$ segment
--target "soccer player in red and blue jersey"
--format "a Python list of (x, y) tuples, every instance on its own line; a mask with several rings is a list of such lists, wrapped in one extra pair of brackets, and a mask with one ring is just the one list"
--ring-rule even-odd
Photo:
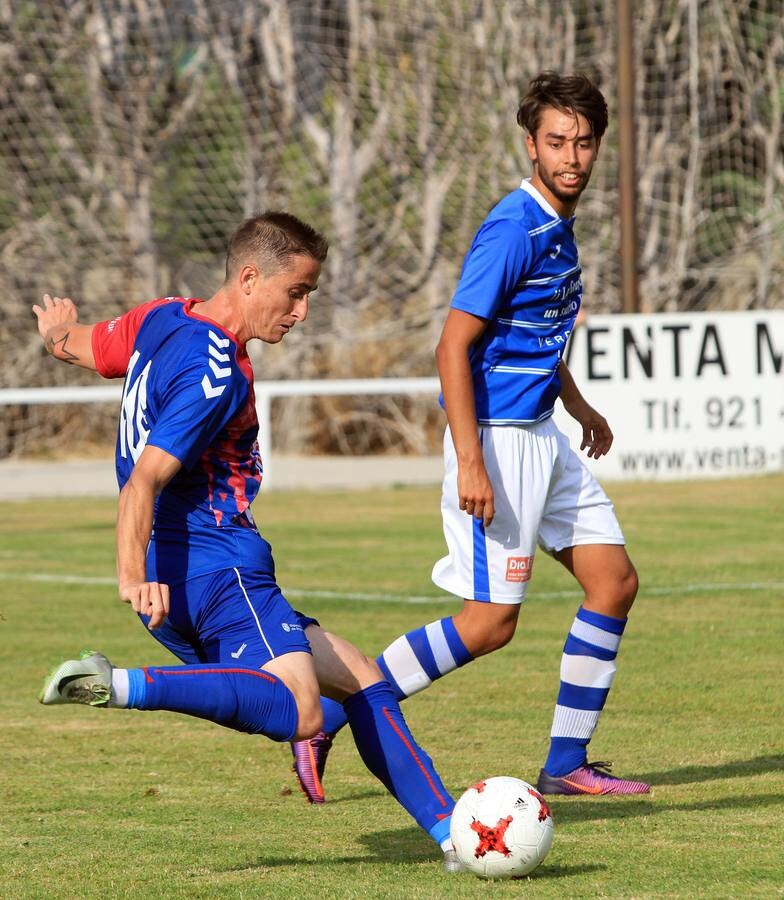
[[(573, 232), (575, 208), (591, 174), (607, 124), (607, 106), (601, 93), (587, 77), (547, 72), (534, 79), (517, 112), (534, 175), (496, 205), (481, 226), (466, 257), (436, 353), (447, 420), (442, 511), (448, 555), (434, 565), (433, 582), (464, 600), (460, 612), (400, 636), (376, 660), (400, 699), (416, 693), (454, 669), (507, 644), (513, 636), (538, 545), (557, 559), (576, 579), (586, 594), (566, 638), (548, 756), (539, 775), (538, 788), (544, 794), (637, 794), (649, 791), (648, 784), (612, 776), (606, 764), (588, 762), (587, 750), (616, 673), (616, 657), (638, 584), (611, 501), (551, 419), (557, 398), (583, 428), (582, 449), (596, 459), (609, 451), (613, 436), (607, 421), (583, 399), (562, 357), (582, 302), (581, 268)], [(293, 743), (295, 769), (312, 802), (325, 801), (321, 778), (332, 738), (345, 720), (342, 709), (326, 701), (324, 731), (309, 741)]]
[(131, 605), (153, 635), (184, 664), (122, 669), (92, 650), (59, 665), (46, 680), (40, 702), (175, 711), (208, 719), (234, 729), (288, 742), (311, 738), (322, 726), (320, 691), (341, 704), (364, 762), (445, 852), (446, 871), (458, 869), (448, 834), (453, 802), (429, 759), (408, 730), (393, 692), (375, 662), (289, 605), (276, 582), (271, 547), (259, 532), (249, 509), (262, 481), (252, 370), (245, 343), (255, 338), (274, 345), (305, 318), (328, 247), (323, 237), (294, 216), (273, 212), (247, 219), (234, 234), (228, 247), (225, 284), (208, 301), (170, 297), (150, 301), (109, 322), (80, 325), (73, 301), (47, 295), (34, 309), (46, 348), (56, 358), (94, 370), (107, 378), (125, 378), (116, 449), (116, 467), (120, 490), (117, 529), (117, 572), (121, 600)]

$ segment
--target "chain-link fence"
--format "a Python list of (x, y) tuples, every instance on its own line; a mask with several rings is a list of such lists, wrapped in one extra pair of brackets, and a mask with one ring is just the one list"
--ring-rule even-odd
[[(541, 69), (584, 70), (598, 80), (608, 99), (612, 121), (577, 220), (587, 310), (619, 309), (614, 3), (603, 0), (398, 0), (170, 0), (0, 1), (0, 113), (3, 137), (0, 153), (0, 386), (72, 383), (90, 377), (43, 359), (28, 308), (46, 291), (73, 296), (87, 322), (109, 317), (154, 295), (211, 295), (220, 282), (225, 238), (244, 216), (263, 208), (287, 208), (325, 231), (332, 246), (308, 326), (279, 348), (255, 351), (259, 377), (366, 377), (433, 374), (432, 353), (464, 253), (487, 210), (531, 168), (514, 114), (527, 82)], [(646, 310), (740, 309), (784, 305), (784, 5), (781, 0), (643, 0), (635, 5), (641, 307)], [(435, 417), (422, 401), (332, 401), (276, 409), (277, 445), (291, 449), (423, 449)], [(0, 455), (91, 443), (113, 432), (113, 411), (28, 408), (3, 411)]]

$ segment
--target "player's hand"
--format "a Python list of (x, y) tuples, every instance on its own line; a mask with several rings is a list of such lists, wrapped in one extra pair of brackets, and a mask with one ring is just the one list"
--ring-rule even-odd
[(150, 617), (147, 626), (149, 630), (154, 630), (164, 622), (169, 612), (170, 594), (168, 585), (155, 582), (128, 582), (120, 585), (119, 591), (122, 602), (129, 603), (135, 612)]
[[(76, 306), (70, 298), (53, 297), (48, 294), (43, 294), (42, 305), (34, 304), (32, 310), (36, 317), (39, 333), (46, 344), (48, 333), (54, 328), (61, 326), (69, 327), (78, 323), (78, 312)], [(47, 349), (51, 351), (47, 345)]]
[(484, 522), (485, 527), (489, 526), (495, 516), (493, 488), (483, 462), (480, 460), (473, 463), (468, 463), (458, 466), (457, 488), (460, 508), (475, 518)]
[(580, 450), (588, 450), (587, 455), (596, 459), (608, 453), (613, 442), (614, 436), (605, 418), (584, 401), (582, 400), (566, 406), (567, 411), (581, 424), (583, 435)]

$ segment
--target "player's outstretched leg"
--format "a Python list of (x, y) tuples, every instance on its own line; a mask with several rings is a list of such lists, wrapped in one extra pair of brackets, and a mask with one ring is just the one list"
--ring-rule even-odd
[(265, 735), (276, 741), (290, 741), (297, 731), (298, 713), (295, 697), (279, 677), (263, 670), (223, 664), (205, 664), (135, 669), (115, 669), (102, 653), (83, 651), (78, 660), (69, 660), (56, 667), (46, 680), (39, 698), (42, 704), (79, 703), (100, 707), (118, 707), (179, 712), (206, 719), (242, 732)]
[[(456, 629), (452, 617), (447, 617), (414, 630), (397, 638), (375, 661), (391, 686), (397, 700), (402, 700), (424, 689), (447, 673), (470, 662), (474, 658), (465, 646)], [(343, 705), (322, 696), (321, 700), (324, 723), (320, 733), (311, 740), (292, 742), (293, 768), (301, 788), (310, 803), (325, 803), (323, 776), (333, 737), (345, 726), (348, 720)]]
[(376, 663), (347, 641), (313, 624), (306, 632), (312, 651), (315, 671), (322, 690), (341, 701), (363, 762), (413, 818), (440, 846), (444, 854), (444, 869), (448, 872), (460, 871), (453, 851), (449, 830), (454, 801), (445, 788), (429, 757), (417, 743), (404, 720), (394, 690), (383, 678)]
[(387, 682), (381, 681), (351, 695), (344, 702), (345, 711), (360, 755), (368, 769), (372, 772), (424, 830), (439, 844), (446, 854), (453, 849), (450, 836), (450, 821), (455, 802), (445, 788), (430, 758), (418, 744), (408, 728), (392, 689)]
[(580, 607), (566, 640), (562, 658), (560, 687), (551, 732), (550, 750), (536, 786), (542, 794), (594, 795), (607, 794), (646, 794), (651, 788), (646, 783), (619, 778), (609, 773), (609, 763), (587, 763), (587, 746), (596, 728), (616, 672), (616, 658), (627, 619), (604, 615)]

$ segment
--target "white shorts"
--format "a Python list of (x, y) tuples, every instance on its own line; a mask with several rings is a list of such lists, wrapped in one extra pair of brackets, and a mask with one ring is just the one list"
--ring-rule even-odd
[(489, 527), (460, 509), (457, 493), (457, 462), (449, 428), (445, 432), (444, 445), (445, 472), (441, 507), (448, 554), (434, 565), (432, 579), (437, 586), (462, 598), (495, 603), (520, 603), (524, 599), (537, 544), (550, 554), (575, 545), (625, 543), (613, 506), (602, 488), (571, 448), (567, 438), (550, 419), (528, 426), (487, 426), (479, 428), (485, 465), (494, 491), (495, 516)]

